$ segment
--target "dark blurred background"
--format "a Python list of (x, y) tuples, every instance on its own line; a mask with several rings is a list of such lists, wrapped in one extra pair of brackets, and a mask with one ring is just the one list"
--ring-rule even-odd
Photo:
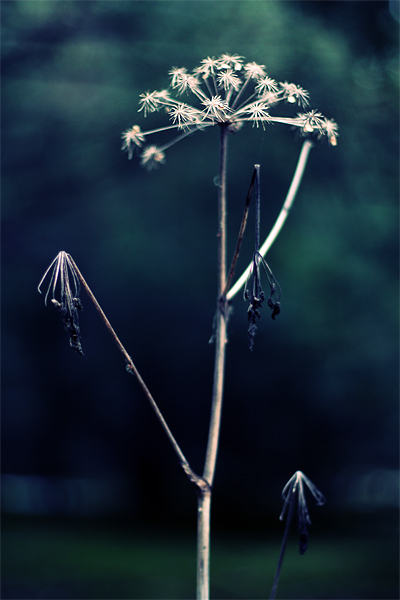
[[(265, 307), (252, 353), (247, 348), (246, 304), (236, 295), (229, 331), (223, 423), (213, 502), (212, 596), (219, 598), (264, 598), (269, 592), (284, 526), (279, 521), (282, 487), (297, 469), (303, 470), (328, 498), (323, 509), (311, 503), (310, 547), (305, 556), (299, 556), (294, 525), (279, 591), (280, 598), (398, 598), (398, 172), (399, 150), (398, 2), (173, 1), (2, 1), (2, 416), (3, 598), (189, 598), (195, 591), (196, 499), (151, 409), (84, 292), (81, 320), (84, 358), (73, 352), (57, 312), (35, 290), (44, 272), (59, 250), (70, 252), (147, 383), (194, 470), (202, 472), (209, 417), (214, 347), (209, 344), (216, 296), (216, 177), (218, 170), (218, 128), (189, 137), (167, 151), (166, 164), (150, 174), (121, 152), (121, 132), (135, 124), (151, 130), (161, 117), (137, 113), (140, 92), (167, 88), (171, 66), (195, 68), (203, 58), (229, 52), (265, 65), (268, 75), (280, 81), (292, 81), (311, 92), (311, 106), (340, 124), (339, 146), (315, 144), (292, 214), (267, 259), (282, 288), (282, 312), (274, 322)], [(229, 205), (229, 254), (233, 249), (254, 162), (262, 163), (262, 235), (266, 237), (286, 196), (302, 143), (288, 127), (274, 125), (265, 130), (248, 127), (230, 138), (228, 183)], [(248, 232), (238, 269), (244, 268), (251, 257), (253, 238)]]

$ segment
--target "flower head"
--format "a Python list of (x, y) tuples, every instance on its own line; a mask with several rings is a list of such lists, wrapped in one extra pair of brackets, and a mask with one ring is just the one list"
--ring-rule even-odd
[(291, 503), (295, 502), (297, 494), (298, 518), (298, 530), (300, 535), (299, 544), (299, 548), (300, 554), (304, 554), (308, 546), (308, 527), (311, 523), (304, 492), (304, 484), (306, 485), (314, 497), (318, 505), (323, 505), (326, 500), (324, 496), (311, 481), (301, 471), (297, 471), (288, 481), (282, 491), (282, 496), (284, 500), (284, 504), (283, 509), (279, 518), (283, 520), (286, 511)]
[(258, 81), (260, 78), (265, 77), (264, 65), (258, 65), (257, 63), (253, 62), (252, 63), (248, 63), (244, 66), (244, 70), (249, 78), (255, 79)]
[(135, 147), (140, 147), (145, 139), (144, 135), (142, 134), (139, 126), (135, 124), (132, 128), (127, 130), (122, 134), (123, 144), (121, 148), (123, 150), (128, 150), (128, 159), (132, 158), (134, 153)]
[(217, 69), (218, 63), (218, 62), (213, 56), (212, 58), (208, 57), (206, 58), (208, 59), (203, 59), (200, 64), (200, 66), (195, 69), (195, 72), (199, 74), (204, 78), (206, 78), (210, 76), (210, 75), (214, 75)]
[(308, 105), (309, 99), (309, 93), (301, 87), (291, 83), (284, 82), (280, 84), (281, 90), (283, 94), (284, 99), (285, 99), (290, 103), (297, 103), (304, 107)]
[(148, 112), (154, 112), (159, 110), (162, 106), (160, 99), (160, 92), (155, 91), (151, 93), (147, 92), (143, 94), (140, 94), (140, 102), (139, 100), (140, 107), (137, 112), (143, 111), (145, 118)]
[(154, 145), (145, 148), (141, 156), (141, 164), (147, 168), (147, 170), (151, 170), (154, 168), (158, 168), (159, 165), (163, 163), (165, 159), (165, 155), (162, 149)]
[(237, 71), (242, 69), (243, 63), (243, 57), (238, 55), (223, 54), (218, 61), (218, 69), (227, 69), (232, 68)]
[(189, 105), (184, 103), (178, 103), (169, 110), (170, 117), (174, 124), (177, 124), (178, 129), (182, 129), (189, 128), (196, 121), (201, 125), (201, 113)]
[[(80, 289), (80, 283), (71, 256), (62, 250), (52, 262), (46, 271), (38, 286), (39, 293), (42, 293), (40, 288), (52, 268), (49, 284), (45, 297), (45, 306), (50, 292), (52, 296), (51, 301), (54, 306), (59, 310), (66, 330), (69, 334), (71, 347), (77, 352), (83, 355), (78, 314), (78, 310), (82, 310), (82, 304), (79, 297)], [(58, 282), (59, 284), (59, 294), (58, 299), (56, 298)]]
[(250, 118), (253, 122), (253, 128), (256, 124), (257, 128), (261, 122), (263, 129), (265, 129), (265, 124), (271, 122), (270, 114), (267, 109), (269, 107), (266, 103), (258, 101), (260, 102), (255, 102), (247, 106), (244, 110), (245, 114), (249, 115)]
[[(325, 119), (321, 129), (323, 129), (325, 134), (328, 138), (329, 142), (332, 146), (336, 146), (337, 144), (338, 131), (338, 127), (335, 121), (331, 120)], [(322, 137), (323, 133), (319, 136)]]
[(259, 77), (257, 85), (255, 87), (255, 91), (259, 94), (261, 95), (271, 91), (275, 92), (277, 91), (279, 87), (276, 81), (268, 76), (264, 76), (260, 78)]
[(188, 74), (186, 69), (182, 68), (180, 69), (174, 68), (170, 73), (172, 78), (171, 85), (173, 89), (177, 89), (178, 93), (181, 94), (186, 91), (191, 91), (198, 95), (202, 94), (199, 81), (196, 75)]
[(299, 114), (299, 119), (301, 119), (303, 123), (303, 128), (304, 132), (309, 133), (316, 131), (321, 131), (323, 127), (324, 123), (324, 118), (322, 114), (315, 110), (312, 110), (308, 112), (303, 114)]
[[(179, 135), (171, 141), (162, 146), (145, 146), (141, 155), (141, 164), (147, 168), (153, 168), (164, 162), (166, 149), (191, 133), (217, 125), (225, 125), (231, 133), (239, 131), (244, 123), (249, 122), (256, 126), (274, 123), (286, 124), (299, 129), (302, 135), (317, 134), (318, 138), (327, 137), (331, 145), (337, 145), (338, 130), (335, 122), (324, 118), (320, 113), (314, 110), (291, 117), (272, 114), (271, 108), (283, 101), (305, 108), (309, 102), (309, 93), (301, 87), (293, 83), (279, 82), (269, 76), (265, 70), (265, 66), (254, 62), (245, 62), (243, 57), (238, 55), (222, 54), (219, 58), (207, 57), (190, 73), (186, 67), (173, 67), (169, 73), (171, 81), (169, 90), (146, 92), (140, 95), (139, 109), (146, 118), (149, 114), (163, 109), (167, 113), (172, 124), (153, 130), (143, 131), (136, 125), (122, 134), (124, 142), (122, 148), (128, 151), (128, 158), (132, 158), (135, 147), (142, 147), (149, 135), (169, 129), (184, 130), (185, 134)], [(183, 94), (193, 94), (194, 103), (183, 102), (178, 98)]]
[(217, 96), (212, 96), (211, 99), (206, 98), (201, 102), (205, 107), (205, 115), (203, 116), (219, 121), (219, 122), (228, 120), (228, 114), (231, 109), (226, 101), (221, 98), (218, 94)]
[(241, 87), (242, 82), (238, 75), (231, 69), (228, 69), (223, 71), (219, 74), (217, 79), (219, 87), (223, 87), (224, 90), (227, 91), (231, 90), (236, 91)]
[(179, 86), (181, 82), (187, 75), (187, 69), (185, 68), (179, 68), (173, 67), (170, 72), (169, 74), (171, 77), (171, 84), (172, 88), (175, 88)]

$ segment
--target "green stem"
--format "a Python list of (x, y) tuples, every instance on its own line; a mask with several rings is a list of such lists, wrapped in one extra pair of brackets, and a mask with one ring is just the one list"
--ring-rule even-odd
[(201, 489), (198, 495), (198, 535), (197, 576), (197, 600), (209, 600), (209, 594), (210, 524), (212, 485), (214, 479), (219, 439), (222, 409), (224, 377), (226, 334), (226, 320), (225, 316), (226, 304), (226, 299), (223, 293), (226, 281), (226, 183), (227, 161), (227, 141), (228, 129), (227, 125), (221, 125), (218, 209), (218, 293), (216, 320), (214, 377), (209, 431), (203, 478), (210, 487)]

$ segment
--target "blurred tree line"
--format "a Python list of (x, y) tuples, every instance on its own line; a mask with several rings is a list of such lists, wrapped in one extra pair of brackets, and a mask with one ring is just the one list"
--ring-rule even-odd
[[(166, 164), (150, 174), (120, 151), (121, 132), (137, 123), (146, 130), (166, 123), (166, 116), (137, 114), (139, 93), (166, 88), (171, 66), (194, 68), (204, 58), (230, 52), (265, 65), (270, 77), (297, 83), (310, 92), (312, 107), (338, 122), (340, 134), (337, 148), (316, 144), (288, 223), (266, 258), (283, 290), (281, 314), (274, 323), (264, 311), (252, 354), (247, 349), (246, 303), (237, 295), (230, 323), (222, 436), (215, 487), (215, 519), (234, 513), (244, 523), (279, 510), (281, 488), (294, 471), (301, 468), (322, 489), (332, 506), (347, 508), (353, 482), (361, 475), (377, 469), (397, 469), (398, 453), (398, 14), (395, 2), (158, 1), (2, 1), (2, 77), (3, 473), (52, 476), (129, 478), (133, 486), (131, 510), (142, 519), (192, 519), (195, 500), (149, 407), (84, 293), (81, 319), (84, 359), (70, 351), (67, 336), (53, 306), (46, 308), (35, 288), (47, 267), (61, 249), (71, 253), (148, 385), (195, 471), (202, 471), (208, 425), (214, 349), (210, 343), (216, 291), (216, 189), (214, 181), (218, 167), (218, 130), (196, 133), (167, 151)], [(264, 130), (248, 127), (229, 140), (229, 246), (232, 253), (254, 162), (261, 163), (262, 235), (267, 235), (285, 198), (301, 147), (301, 140), (285, 126), (273, 125)], [(250, 221), (237, 272), (249, 263), (253, 245)]]

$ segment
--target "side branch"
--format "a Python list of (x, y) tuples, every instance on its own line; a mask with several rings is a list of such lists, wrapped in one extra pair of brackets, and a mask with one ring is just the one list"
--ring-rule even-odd
[(191, 482), (195, 484), (199, 490), (203, 490), (208, 487), (206, 482), (192, 470), (186, 458), (172, 433), (165, 420), (158, 406), (136, 367), (111, 325), (76, 264), (71, 257), (70, 260), (82, 285), (90, 298), (104, 323), (114, 340), (118, 348), (125, 358), (127, 365), (127, 370), (135, 376), (146, 397), (153, 409), (157, 418), (165, 432), (177, 456), (180, 464), (183, 470)]
[(228, 273), (228, 277), (223, 291), (222, 293), (222, 297), (225, 297), (228, 291), (233, 278), (234, 273), (240, 250), (241, 245), (243, 238), (248, 218), (249, 206), (253, 188), (257, 173), (256, 165), (253, 172), (251, 181), (245, 202), (245, 206), (241, 223), (239, 231), (238, 238), (236, 246), (230, 268)]
[(104, 323), (115, 342), (118, 348), (123, 355), (129, 365), (132, 361), (111, 325), (105, 314), (101, 308), (97, 300), (93, 294), (86, 281), (77, 266), (74, 260), (70, 257), (71, 262), (81, 283), (95, 307)]

